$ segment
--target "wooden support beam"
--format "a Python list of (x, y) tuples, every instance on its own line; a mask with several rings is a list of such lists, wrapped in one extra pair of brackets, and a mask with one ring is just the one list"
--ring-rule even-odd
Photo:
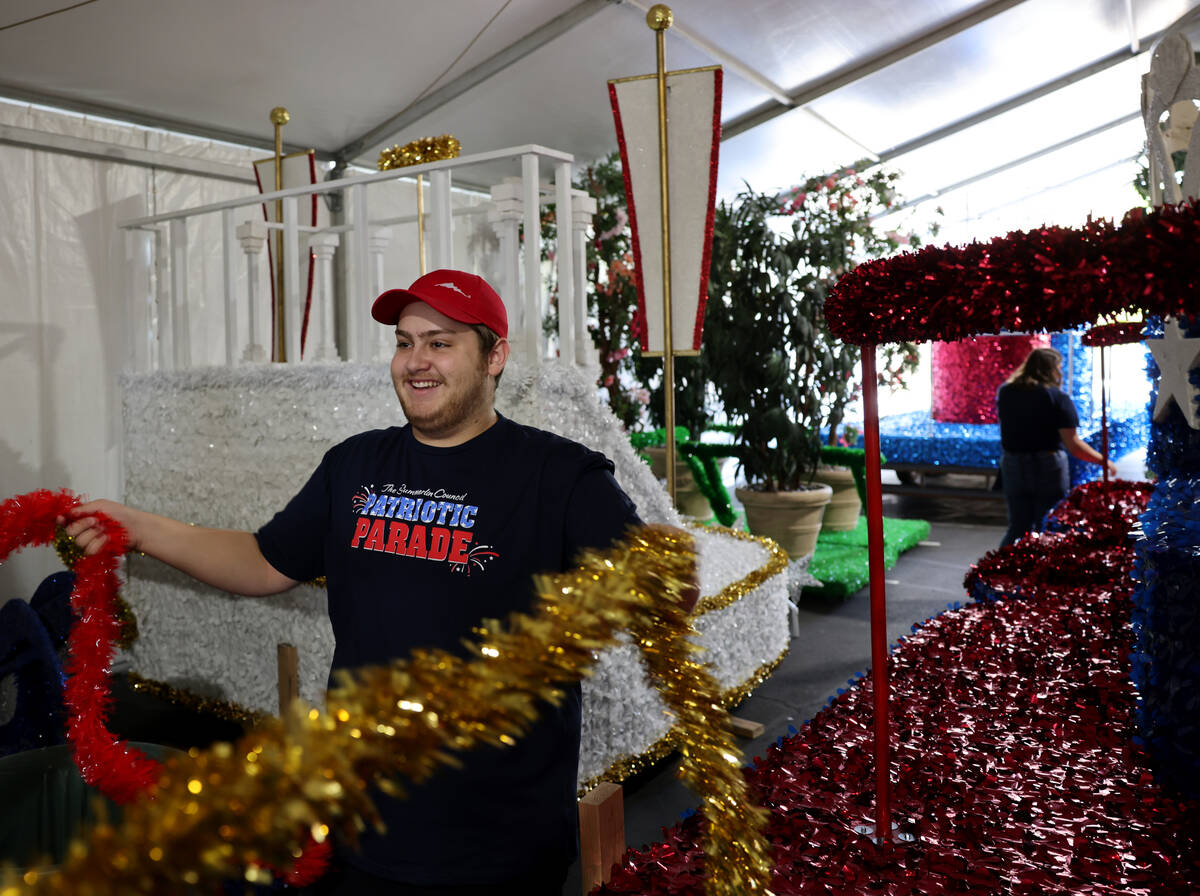
[(579, 803), (580, 840), (582, 889), (585, 895), (600, 884), (608, 882), (613, 867), (625, 850), (625, 837), (622, 790), (619, 785), (604, 781), (582, 798)]
[(287, 709), (299, 696), (298, 651), (295, 646), (281, 642), (277, 647), (278, 685), (279, 705), (281, 717), (286, 716)]
[(748, 739), (754, 739), (762, 735), (765, 729), (762, 723), (736, 717), (730, 715), (729, 719), (731, 728), (736, 736), (743, 738)]

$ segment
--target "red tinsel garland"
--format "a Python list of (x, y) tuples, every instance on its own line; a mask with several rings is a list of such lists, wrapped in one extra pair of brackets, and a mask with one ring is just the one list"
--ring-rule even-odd
[[(81, 557), (74, 565), (75, 583), (70, 600), (75, 619), (68, 640), (69, 656), (65, 664), (64, 700), (69, 718), (67, 735), (74, 747), (76, 762), (85, 781), (119, 804), (127, 803), (152, 787), (157, 780), (159, 764), (114, 736), (107, 728), (107, 712), (110, 704), (109, 671), (120, 629), (116, 614), (117, 564), (127, 547), (124, 529), (107, 517), (96, 515), (107, 541), (95, 555)], [(29, 545), (50, 545), (54, 540), (58, 521), (81, 503), (72, 493), (40, 490), (7, 500), (0, 507), (0, 563), (14, 551)]]
[(1064, 331), (1089, 324), (1101, 317), (1135, 311), (1164, 316), (1200, 311), (1200, 270), (1191, 262), (1200, 252), (1200, 201), (1191, 200), (1149, 212), (1136, 208), (1127, 212), (1119, 226), (1105, 220), (1092, 220), (1080, 228), (1045, 227), (958, 247), (924, 247), (917, 252), (866, 262), (841, 277), (827, 300), (825, 312), (833, 335), (846, 342), (861, 345), (937, 339), (951, 340), (1004, 331)]
[[(74, 620), (68, 640), (69, 656), (65, 664), (64, 702), (69, 718), (67, 735), (73, 746), (76, 763), (84, 780), (117, 804), (124, 804), (153, 791), (162, 765), (115, 736), (108, 728), (107, 718), (112, 699), (109, 675), (116, 642), (120, 635), (116, 598), (118, 588), (117, 567), (128, 546), (125, 529), (104, 514), (94, 514), (107, 540), (95, 554), (82, 556), (74, 564), (75, 584), (70, 597)], [(68, 491), (38, 490), (0, 503), (0, 564), (23, 547), (51, 545), (55, 540), (59, 519), (68, 516), (82, 502)], [(291, 885), (302, 886), (317, 880), (325, 872), (330, 856), (329, 844), (311, 842), (284, 879)]]
[(1136, 322), (1116, 323), (1093, 326), (1081, 336), (1081, 343), (1086, 346), (1095, 347), (1101, 347), (1141, 342), (1144, 338), (1143, 334), (1144, 322)]

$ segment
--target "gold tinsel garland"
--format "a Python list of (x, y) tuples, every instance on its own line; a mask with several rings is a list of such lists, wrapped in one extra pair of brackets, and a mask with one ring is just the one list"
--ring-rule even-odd
[[(364, 787), (373, 781), (402, 796), (402, 781), (420, 781), (453, 759), (454, 752), (484, 744), (509, 745), (535, 719), (537, 702), (559, 698), (559, 687), (586, 674), (595, 651), (613, 643), (618, 630), (629, 629), (682, 732), (681, 775), (701, 794), (709, 831), (706, 892), (725, 895), (765, 892), (770, 873), (764, 811), (747, 803), (740, 753), (729, 731), (713, 677), (694, 658), (693, 630), (679, 596), (695, 580), (692, 540), (679, 530), (646, 526), (610, 552), (588, 552), (578, 570), (537, 579), (538, 599), (532, 612), (483, 629), (467, 660), (441, 651), (418, 651), (407, 661), (347, 673), (328, 696), (328, 714), (296, 706), (284, 720), (271, 719), (239, 741), (167, 761), (153, 798), (126, 805), (121, 825), (96, 824), (84, 842), (77, 840), (57, 874), (26, 873), (23, 881), (34, 893), (104, 895), (177, 892), (199, 884), (241, 879), (253, 884), (271, 882), (269, 868), (286, 868), (300, 855), (309, 835), (321, 843), (333, 829), (349, 841), (378, 818)], [(19, 896), (23, 887), (10, 878), (0, 896)]]
[[(755, 536), (744, 531), (714, 526), (707, 529), (744, 541), (759, 542), (768, 552), (767, 563), (713, 595), (700, 598), (693, 612), (693, 618), (725, 608), (740, 600), (771, 578), (784, 572), (789, 562), (786, 553), (771, 539)], [(128, 673), (128, 679), (134, 689), (194, 711), (199, 711), (248, 727), (261, 723), (268, 715), (233, 702), (208, 697), (155, 680), (143, 678), (135, 673)], [(675, 749), (679, 733), (676, 727), (641, 754), (623, 757), (613, 762), (607, 769), (581, 785), (578, 792), (582, 796), (603, 781), (620, 782), (652, 766)], [(722, 695), (721, 704), (727, 708), (737, 704), (768, 677), (786, 655), (786, 648), (776, 660), (763, 666), (747, 681)], [(126, 617), (136, 638), (136, 618), (126, 603), (118, 598), (122, 611), (122, 631), (126, 631)], [(324, 576), (308, 583), (319, 588), (325, 588)], [(69, 548), (79, 553), (72, 540), (67, 539)]]
[[(235, 702), (208, 697), (133, 673), (128, 673), (129, 684), (135, 690), (193, 711), (206, 713), (248, 728), (262, 723), (269, 715), (243, 706)], [(743, 541), (759, 542), (768, 552), (767, 563), (713, 595), (701, 598), (693, 612), (693, 618), (725, 608), (742, 599), (771, 578), (784, 572), (789, 561), (785, 552), (772, 540), (752, 535), (744, 531), (720, 527), (708, 528)], [(615, 760), (603, 771), (579, 784), (577, 795), (583, 796), (603, 781), (619, 783), (650, 768), (676, 750), (682, 734), (680, 726), (676, 725), (640, 754), (622, 756)], [(787, 654), (786, 647), (776, 659), (761, 666), (745, 681), (722, 693), (718, 702), (727, 709), (738, 704), (769, 677)], [(311, 582), (314, 586), (324, 588), (324, 577)], [(136, 633), (136, 618), (130, 617)]]
[(381, 151), (377, 165), (379, 170), (387, 170), (459, 157), (462, 144), (454, 137), (446, 133), (440, 136), (415, 140), (402, 146), (396, 145)]

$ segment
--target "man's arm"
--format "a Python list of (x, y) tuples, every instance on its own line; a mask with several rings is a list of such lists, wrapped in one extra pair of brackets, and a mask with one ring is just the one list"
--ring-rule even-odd
[(297, 582), (276, 570), (264, 557), (253, 534), (245, 531), (199, 527), (106, 500), (97, 500), (85, 504), (75, 510), (68, 519), (61, 521), (78, 546), (88, 555), (95, 554), (104, 544), (105, 538), (93, 514), (102, 513), (120, 524), (127, 531), (130, 550), (137, 550), (172, 566), (211, 586), (237, 594), (256, 596), (275, 594), (293, 587)]

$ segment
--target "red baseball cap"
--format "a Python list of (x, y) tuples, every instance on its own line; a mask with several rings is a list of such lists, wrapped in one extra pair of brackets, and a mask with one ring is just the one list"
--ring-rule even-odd
[(502, 338), (507, 338), (508, 324), (505, 306), (497, 292), (480, 276), (456, 270), (440, 269), (421, 276), (407, 289), (391, 289), (378, 296), (372, 307), (372, 317), (382, 324), (395, 325), (405, 307), (414, 302), (423, 302), (451, 319), (468, 324), (484, 324)]

